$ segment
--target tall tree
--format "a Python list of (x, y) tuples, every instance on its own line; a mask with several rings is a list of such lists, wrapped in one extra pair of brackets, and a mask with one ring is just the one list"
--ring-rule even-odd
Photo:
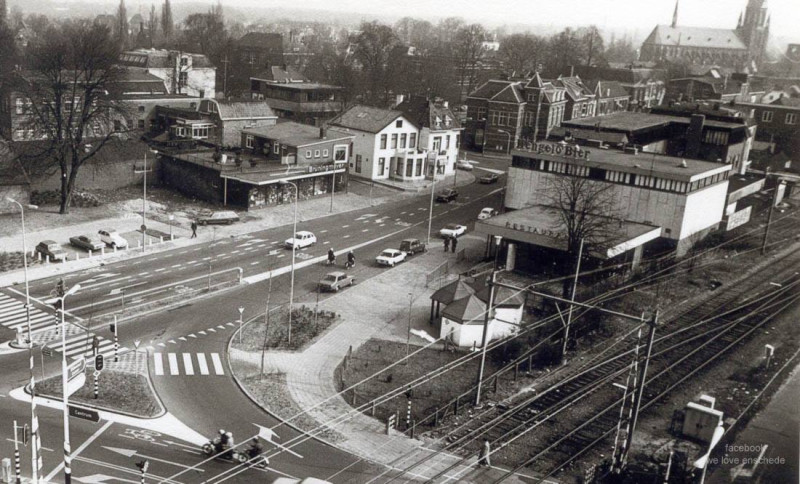
[(364, 73), (368, 80), (368, 100), (374, 104), (387, 104), (391, 87), (391, 80), (387, 73), (387, 69), (392, 51), (398, 44), (398, 40), (391, 28), (376, 21), (362, 23), (360, 28), (361, 32), (357, 37), (355, 41), (356, 46), (355, 57), (362, 65)]
[(584, 65), (590, 66), (596, 64), (603, 58), (604, 50), (605, 50), (604, 41), (601, 34), (596, 26), (592, 25), (591, 26), (581, 29), (581, 48)]
[(129, 35), (130, 31), (128, 18), (125, 5), (124, 0), (120, 0), (117, 13), (116, 34), (120, 50), (124, 50), (128, 48), (129, 44)]
[(130, 112), (114, 93), (113, 85), (119, 80), (120, 70), (115, 64), (119, 55), (119, 46), (107, 27), (87, 21), (69, 21), (53, 27), (38, 41), (32, 45), (28, 54), (31, 70), (16, 75), (16, 87), (30, 102), (25, 104), (26, 116), (23, 126), (41, 140), (42, 151), (37, 156), (21, 162), (61, 173), (61, 191), (60, 214), (68, 213), (78, 173), (81, 167), (124, 129), (124, 120), (129, 118)]
[(460, 104), (463, 97), (465, 87), (467, 93), (471, 92), (477, 79), (477, 74), (476, 70), (484, 52), (483, 45), (486, 35), (485, 29), (479, 24), (472, 24), (458, 29), (453, 39), (454, 44), (454, 55), (456, 59), (460, 90), (460, 94), (458, 99)]
[(158, 15), (156, 11), (155, 5), (151, 4), (151, 8), (149, 14), (147, 22), (147, 32), (149, 47), (153, 48), (155, 44), (155, 40), (158, 32), (159, 24), (159, 19)]
[(582, 59), (581, 42), (581, 37), (576, 30), (569, 28), (563, 30), (549, 39), (548, 46), (548, 53), (545, 70), (549, 76), (557, 76), (563, 74), (569, 74), (569, 68), (580, 64)]
[(532, 34), (513, 34), (502, 39), (498, 53), (498, 56), (503, 63), (506, 70), (509, 74), (513, 72), (517, 75), (523, 75), (532, 71), (537, 70), (539, 64), (543, 63), (545, 59), (547, 43), (545, 39)]
[(616, 39), (612, 38), (605, 52), (605, 57), (608, 62), (629, 63), (636, 61), (636, 48), (628, 37), (624, 36), (622, 39)]
[(161, 29), (163, 34), (165, 43), (168, 45), (172, 39), (174, 27), (174, 22), (170, 2), (169, 0), (164, 0), (164, 3), (162, 7), (161, 25)]

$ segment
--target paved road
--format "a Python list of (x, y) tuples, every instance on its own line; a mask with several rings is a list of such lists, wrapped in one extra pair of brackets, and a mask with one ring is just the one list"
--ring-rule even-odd
[[(187, 303), (182, 307), (120, 324), (121, 345), (131, 347), (136, 339), (146, 348), (155, 386), (168, 410), (182, 422), (203, 435), (212, 435), (219, 427), (233, 430), (238, 440), (256, 434), (256, 424), (277, 428), (280, 442), (287, 442), (297, 435), (293, 429), (282, 427), (243, 396), (230, 377), (224, 346), (236, 326), (237, 306), (245, 306), (245, 320), (263, 311), (266, 281), (242, 286), (216, 296)], [(75, 295), (69, 307), (78, 308), (75, 316), (90, 327), (91, 300), (105, 298), (111, 288), (140, 283), (143, 288), (150, 288), (208, 272), (200, 256), (214, 250), (214, 262), (219, 269), (242, 266), (246, 277), (258, 275), (270, 266), (287, 265), (290, 252), (278, 248), (281, 241), (289, 236), (292, 228), (285, 226), (244, 237), (144, 257), (70, 275), (68, 285), (81, 282), (85, 289)], [(355, 251), (360, 262), (352, 272), (361, 282), (382, 270), (370, 262), (383, 247), (396, 247), (404, 237), (425, 237), (427, 231), (426, 214), (429, 200), (425, 195), (399, 205), (378, 207), (342, 214), (299, 225), (318, 234), (320, 244), (303, 252), (297, 261), (323, 255), (332, 244), (340, 249), (387, 237)], [(133, 480), (137, 478), (127, 472), (134, 458), (104, 447), (135, 450), (176, 464), (159, 462), (153, 471), (164, 477), (177, 472), (201, 461), (192, 448), (166, 442), (164, 435), (141, 434), (131, 439), (129, 426), (72, 420), (74, 450), (100, 429), (104, 430), (82, 450), (74, 465), (75, 476), (114, 475)], [(300, 456), (285, 451), (272, 460), (273, 475), (329, 477), (347, 467), (347, 471), (337, 474), (336, 482), (364, 482), (377, 470), (343, 452), (313, 440), (291, 449)], [(433, 232), (446, 223), (472, 221), (483, 206), (498, 206), (500, 201), (496, 185), (464, 187), (462, 199), (456, 204), (436, 205)], [(27, 381), (27, 359), (25, 353), (1, 357), (6, 375), (2, 383), (2, 395)], [(296, 271), (295, 294), (297, 301), (313, 299), (317, 279), (329, 268), (318, 264)], [(59, 450), (61, 435), (60, 412), (42, 408), (41, 417), (45, 447)], [(193, 469), (175, 479), (180, 482), (205, 482), (212, 475), (235, 468), (227, 463), (205, 463), (199, 472)], [(10, 401), (0, 411), (4, 423), (15, 418), (24, 422), (28, 414), (28, 404)], [(289, 274), (283, 274), (273, 280), (273, 304), (288, 302)], [(46, 297), (55, 280), (34, 282), (32, 289), (35, 298)], [(46, 471), (51, 472), (61, 459), (59, 451), (44, 452)], [(233, 482), (252, 482), (254, 470), (229, 478)], [(58, 375), (59, 369), (56, 361), (45, 361), (46, 372)], [(103, 349), (107, 349), (108, 332), (103, 328), (94, 328), (103, 337)], [(4, 455), (10, 455), (10, 443), (3, 439), (0, 445)], [(17, 292), (5, 290), (5, 294), (19, 301)], [(15, 309), (13, 299), (2, 299), (8, 303), (7, 308)], [(0, 323), (8, 321), (0, 308)], [(8, 429), (2, 429), (0, 435), (8, 435)], [(46, 307), (37, 307), (45, 316)], [(45, 327), (43, 334), (54, 329)], [(86, 347), (76, 350), (79, 355)]]

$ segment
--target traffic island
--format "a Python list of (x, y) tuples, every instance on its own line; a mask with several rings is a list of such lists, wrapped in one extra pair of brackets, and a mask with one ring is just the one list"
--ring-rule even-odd
[(289, 333), (288, 310), (284, 308), (270, 313), (269, 318), (262, 318), (253, 320), (243, 327), (241, 338), (237, 334), (232, 343), (233, 349), (249, 352), (260, 352), (264, 350), (288, 350), (297, 351), (303, 348), (340, 318), (335, 312), (317, 309), (303, 305), (292, 310), (291, 338)]

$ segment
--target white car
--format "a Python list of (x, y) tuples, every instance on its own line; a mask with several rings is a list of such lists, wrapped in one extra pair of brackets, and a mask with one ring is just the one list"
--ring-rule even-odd
[(456, 168), (461, 170), (468, 171), (473, 171), (474, 168), (471, 162), (467, 160), (458, 160), (456, 164)]
[(448, 224), (440, 230), (439, 233), (441, 237), (457, 237), (466, 233), (467, 227), (463, 225), (453, 224)]
[(113, 230), (100, 230), (98, 233), (100, 237), (100, 240), (110, 247), (123, 248), (127, 248), (128, 244), (127, 240), (122, 237), (117, 231)]
[(392, 267), (406, 259), (406, 253), (397, 249), (384, 249), (381, 253), (376, 259), (377, 264)]
[(490, 207), (486, 207), (481, 210), (481, 211), (478, 216), (478, 220), (485, 220), (490, 218), (498, 214), (498, 211)]
[(314, 234), (308, 231), (298, 231), (294, 237), (290, 238), (285, 241), (285, 247), (290, 249), (294, 248), (299, 249), (311, 246), (317, 242), (317, 240)]

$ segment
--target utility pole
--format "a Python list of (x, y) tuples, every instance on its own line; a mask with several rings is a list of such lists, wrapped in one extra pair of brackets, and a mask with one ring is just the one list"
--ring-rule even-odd
[(769, 232), (772, 221), (773, 216), (774, 208), (776, 204), (779, 190), (782, 185), (782, 182), (780, 182), (775, 186), (774, 190), (772, 199), (771, 199), (768, 213), (768, 217), (764, 232), (761, 250), (761, 255), (765, 255)]
[(488, 332), (490, 321), (490, 315), (494, 297), (495, 278), (497, 271), (495, 266), (491, 273), (489, 281), (489, 295), (487, 307), (484, 316), (484, 325), (482, 335), (482, 342), (481, 357), (477, 381), (477, 388), (475, 402), (475, 407), (480, 404), (482, 381), (485, 368), (485, 362), (489, 337)]
[(229, 62), (228, 58), (226, 53), (224, 60), (222, 62), (224, 65), (223, 89), (223, 99), (227, 99), (227, 66)]
[[(563, 366), (567, 363), (566, 356), (568, 339), (574, 304), (570, 304), (565, 328), (561, 354)], [(571, 301), (574, 303), (581, 263), (582, 255), (584, 244), (584, 238), (581, 238), (576, 266), (576, 270), (572, 287), (571, 296)]]

